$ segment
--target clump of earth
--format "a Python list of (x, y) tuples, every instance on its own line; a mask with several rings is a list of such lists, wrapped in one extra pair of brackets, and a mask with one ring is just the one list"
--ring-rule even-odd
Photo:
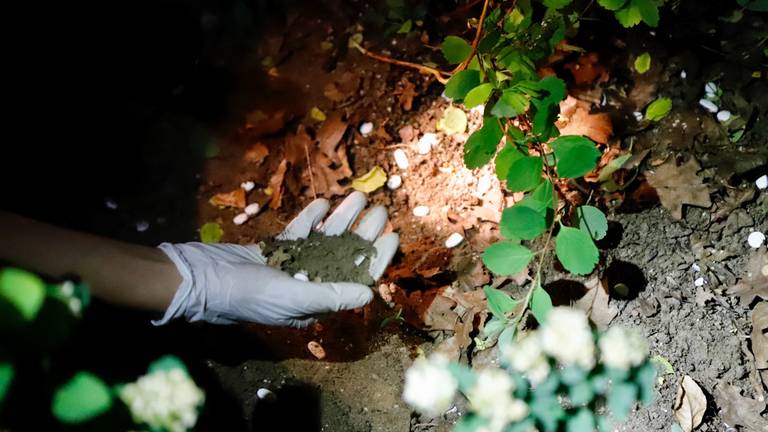
[(294, 240), (276, 240), (264, 243), (263, 250), (269, 265), (293, 275), (299, 273), (305, 274), (309, 280), (317, 282), (353, 282), (368, 285), (372, 285), (374, 281), (368, 271), (368, 264), (375, 254), (373, 243), (364, 239), (355, 233), (347, 232), (337, 236), (327, 236), (323, 234), (313, 232), (306, 238)]

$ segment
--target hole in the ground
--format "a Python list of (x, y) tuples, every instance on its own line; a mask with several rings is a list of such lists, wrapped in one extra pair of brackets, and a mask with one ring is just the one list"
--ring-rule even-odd
[(644, 291), (647, 285), (647, 280), (642, 270), (636, 264), (618, 260), (612, 262), (605, 271), (604, 275), (611, 297), (619, 298), (625, 300), (631, 300), (636, 298), (641, 291)]

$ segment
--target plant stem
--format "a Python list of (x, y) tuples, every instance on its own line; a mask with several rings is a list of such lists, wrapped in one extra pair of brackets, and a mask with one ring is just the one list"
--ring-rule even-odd
[(490, 2), (490, 0), (484, 0), (484, 3), (480, 18), (479, 18), (477, 30), (475, 36), (471, 45), (472, 50), (469, 56), (451, 72), (454, 74), (465, 69), (471, 61), (471, 59), (475, 56), (482, 32), (483, 27), (485, 18), (487, 14), (487, 10)]
[(387, 63), (418, 70), (421, 73), (427, 75), (433, 75), (441, 84), (445, 84), (449, 81), (444, 75), (450, 76), (451, 74), (420, 64), (399, 60), (380, 54), (372, 52), (362, 47), (361, 45), (354, 41), (350, 41), (353, 47), (362, 53), (362, 54), (380, 61)]

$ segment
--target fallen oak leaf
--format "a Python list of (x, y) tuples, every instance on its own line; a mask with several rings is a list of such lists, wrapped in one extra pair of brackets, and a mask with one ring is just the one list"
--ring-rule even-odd
[(755, 365), (757, 369), (768, 369), (768, 301), (763, 301), (756, 305), (752, 313), (752, 321), (751, 344), (752, 351), (755, 359)]
[(570, 71), (574, 78), (574, 81), (579, 85), (597, 83), (602, 83), (608, 81), (609, 77), (608, 73), (605, 67), (599, 64), (599, 55), (594, 52), (583, 54), (574, 62), (564, 65), (564, 68)]
[(245, 208), (246, 202), (245, 191), (241, 188), (229, 192), (219, 193), (210, 198), (209, 203), (215, 206), (222, 207)]
[(709, 208), (712, 204), (707, 186), (697, 174), (702, 169), (696, 159), (692, 158), (678, 168), (674, 160), (670, 160), (652, 171), (646, 171), (645, 175), (648, 182), (656, 191), (663, 206), (669, 210), (673, 218), (678, 220), (682, 219), (682, 208), (683, 204), (691, 205), (705, 208)]
[(618, 308), (609, 304), (610, 298), (599, 277), (595, 276), (584, 282), (587, 291), (585, 295), (575, 302), (574, 306), (578, 309), (584, 310), (600, 331), (606, 329), (610, 323), (618, 314)]
[(264, 136), (276, 133), (283, 129), (287, 120), (284, 111), (279, 111), (268, 113), (266, 113), (260, 110), (256, 110), (246, 115), (245, 122), (245, 128), (251, 136), (256, 137)]
[(590, 108), (590, 104), (575, 98), (569, 95), (565, 100), (560, 103), (560, 117), (556, 123), (561, 135), (570, 135), (585, 136), (600, 144), (606, 144), (613, 133), (613, 126), (610, 116), (606, 113), (600, 113), (592, 114)]
[(258, 142), (247, 149), (244, 155), (244, 159), (248, 162), (259, 164), (263, 162), (265, 158), (269, 155), (269, 151), (267, 147), (262, 143)]
[(682, 428), (684, 432), (690, 432), (696, 429), (700, 425), (707, 407), (707, 400), (702, 390), (690, 376), (686, 375), (679, 384), (675, 403), (673, 409), (674, 409), (675, 417)]
[(743, 426), (747, 432), (764, 432), (768, 431), (768, 421), (759, 414), (765, 410), (766, 406), (765, 401), (758, 401), (741, 395), (741, 389), (732, 385), (721, 385), (716, 388), (715, 395), (718, 407), (720, 408), (720, 416), (722, 420), (728, 428), (732, 428), (736, 426)]
[(273, 209), (277, 209), (281, 206), (284, 187), (283, 186), (283, 182), (288, 166), (288, 160), (283, 159), (275, 172), (270, 178), (269, 185), (272, 191), (269, 207)]
[(768, 253), (764, 249), (756, 252), (750, 257), (746, 267), (746, 276), (737, 284), (729, 288), (726, 292), (730, 295), (735, 295), (740, 297), (741, 301), (748, 305), (758, 296), (765, 300), (768, 300)]
[(405, 75), (401, 81), (402, 86), (398, 89), (393, 92), (394, 95), (399, 95), (399, 102), (402, 107), (405, 111), (410, 111), (412, 108), (413, 100), (417, 93), (415, 90), (415, 85), (409, 81)]

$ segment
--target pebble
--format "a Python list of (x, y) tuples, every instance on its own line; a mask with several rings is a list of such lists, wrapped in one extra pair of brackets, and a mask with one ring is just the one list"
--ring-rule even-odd
[(457, 233), (452, 233), (445, 242), (445, 246), (448, 248), (452, 248), (458, 246), (464, 239), (464, 238), (461, 234)]
[(726, 122), (731, 119), (732, 115), (730, 111), (724, 110), (718, 112), (716, 117), (718, 121), (722, 122)]
[(257, 391), (257, 396), (260, 400), (271, 401), (272, 401), (276, 400), (276, 396), (275, 393), (270, 390), (266, 388), (259, 388)]
[(768, 188), (768, 175), (762, 175), (762, 176), (758, 178), (755, 182), (756, 187), (761, 190)]
[(486, 193), (491, 187), (491, 177), (488, 175), (483, 175), (478, 181), (477, 190), (478, 194), (482, 195)]
[(301, 281), (308, 282), (309, 280), (308, 275), (302, 272), (298, 272), (293, 275), (294, 279), (300, 280)]
[(430, 212), (430, 211), (429, 207), (425, 206), (418, 206), (413, 209), (413, 214), (417, 217), (422, 217), (427, 216)]
[(703, 277), (699, 277), (694, 281), (694, 285), (697, 287), (701, 287), (705, 284), (705, 280)]
[(402, 177), (399, 175), (395, 174), (395, 175), (390, 176), (387, 181), (387, 187), (391, 190), (395, 190), (399, 188), (402, 184)]
[(718, 112), (719, 108), (712, 101), (705, 99), (700, 99), (699, 101), (699, 105), (706, 109), (708, 111), (712, 113), (714, 113)]
[(438, 144), (437, 134), (433, 133), (426, 133), (418, 140), (417, 146), (419, 154), (424, 155), (428, 154), (431, 151), (432, 147)]
[(241, 213), (239, 214), (233, 218), (233, 223), (237, 225), (241, 225), (245, 223), (249, 218), (249, 215), (245, 213)]
[(366, 136), (370, 134), (373, 130), (373, 123), (371, 122), (366, 122), (361, 124), (359, 128), (359, 132), (364, 136)]
[(322, 346), (318, 342), (314, 341), (310, 341), (307, 345), (308, 350), (318, 359), (322, 359), (326, 357), (326, 353)]
[(409, 164), (408, 158), (404, 150), (400, 149), (396, 149), (394, 152), (394, 158), (397, 165), (401, 170), (405, 170), (408, 168)]
[(148, 230), (150, 226), (149, 222), (148, 222), (144, 220), (141, 220), (136, 222), (135, 227), (137, 232), (144, 232)]
[(252, 181), (241, 182), (240, 186), (245, 192), (249, 192), (255, 188), (255, 183)]
[(260, 211), (260, 207), (258, 203), (253, 203), (246, 206), (244, 210), (246, 215), (250, 216), (254, 216), (255, 215)]
[(754, 231), (749, 234), (747, 240), (749, 246), (756, 249), (761, 247), (765, 241), (766, 237), (763, 233), (758, 231)]

